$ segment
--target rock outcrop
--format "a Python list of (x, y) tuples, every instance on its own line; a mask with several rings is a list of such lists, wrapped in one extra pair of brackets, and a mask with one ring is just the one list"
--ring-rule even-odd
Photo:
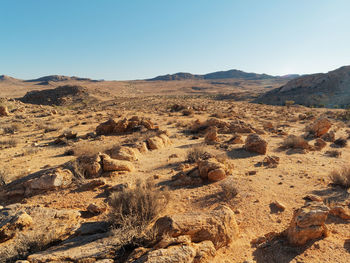
[(345, 66), (325, 74), (314, 74), (302, 76), (292, 80), (282, 87), (272, 90), (264, 94), (253, 102), (277, 105), (285, 105), (285, 101), (293, 101), (297, 104), (308, 106), (325, 107), (338, 107), (345, 108), (349, 105), (350, 97), (349, 87), (350, 83), (350, 66)]
[(157, 220), (154, 226), (155, 230), (157, 231), (159, 236), (167, 235), (171, 237), (176, 237), (184, 235), (190, 236), (192, 242), (196, 242), (196, 243), (208, 240), (211, 241), (216, 249), (220, 248), (227, 245), (238, 236), (238, 228), (233, 211), (229, 207), (221, 205), (208, 213), (198, 213), (192, 212), (163, 217)]
[(124, 119), (120, 120), (117, 122), (112, 119), (110, 119), (106, 122), (102, 123), (96, 127), (96, 134), (99, 135), (122, 134), (123, 133), (134, 132), (140, 130), (144, 128), (148, 130), (152, 130), (156, 129), (156, 127), (149, 119), (143, 118), (136, 116), (131, 117), (133, 118), (128, 119)]
[(244, 147), (247, 151), (256, 153), (261, 154), (266, 154), (267, 148), (267, 142), (263, 139), (257, 134), (250, 134), (246, 139)]
[(296, 246), (300, 246), (305, 245), (308, 241), (320, 238), (327, 235), (327, 228), (325, 223), (330, 209), (321, 202), (310, 202), (304, 206), (294, 211), (293, 217), (289, 227), (286, 232), (288, 240), (290, 244)]
[(5, 116), (9, 116), (9, 112), (7, 107), (5, 106), (1, 106), (0, 104), (0, 117)]

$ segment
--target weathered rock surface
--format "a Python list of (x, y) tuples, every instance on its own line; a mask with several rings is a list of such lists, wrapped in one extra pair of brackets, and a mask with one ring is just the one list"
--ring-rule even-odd
[(67, 169), (56, 168), (38, 172), (16, 180), (6, 185), (2, 190), (2, 194), (8, 198), (10, 198), (17, 195), (21, 196), (25, 195), (29, 195), (65, 187), (69, 186), (72, 182), (74, 176), (72, 172)]
[(315, 121), (315, 122), (308, 127), (309, 132), (314, 136), (316, 137), (320, 137), (328, 132), (329, 129), (331, 128), (332, 124), (327, 118), (322, 118)]
[(133, 148), (125, 146), (119, 146), (121, 147), (116, 147), (106, 152), (110, 155), (111, 158), (120, 160), (133, 161), (137, 160), (139, 157), (139, 151), (135, 148)]
[(289, 227), (286, 232), (288, 240), (292, 245), (299, 246), (305, 245), (308, 241), (320, 238), (323, 236), (327, 236), (327, 228), (325, 224), (329, 211), (328, 207), (321, 202), (311, 202), (306, 205), (294, 211), (293, 217)]
[(44, 246), (52, 242), (63, 240), (72, 234), (80, 225), (80, 213), (72, 210), (59, 210), (41, 207), (27, 207), (19, 204), (15, 204), (6, 207), (0, 210), (0, 224), (1, 228), (0, 253), (0, 262), (4, 262), (11, 259), (16, 259), (20, 253), (24, 255), (29, 252), (33, 245)]
[(220, 181), (226, 177), (228, 171), (226, 169), (225, 165), (219, 162), (214, 158), (210, 158), (206, 160), (199, 160), (198, 162), (198, 166), (199, 174), (202, 179), (211, 181), (212, 182)]
[(79, 166), (82, 170), (86, 178), (90, 178), (99, 177), (102, 173), (103, 172), (101, 163), (103, 163), (99, 154), (95, 154), (97, 155), (89, 156), (82, 156), (77, 159), (77, 162)]
[(152, 137), (147, 139), (147, 145), (148, 149), (153, 150), (160, 149), (165, 147), (171, 145), (171, 141), (168, 136), (164, 134), (160, 134), (160, 135)]
[(191, 241), (196, 243), (208, 240), (213, 242), (215, 248), (217, 249), (227, 245), (234, 239), (237, 237), (239, 230), (235, 218), (234, 212), (227, 206), (220, 205), (209, 213), (200, 213), (191, 212), (183, 214), (179, 214), (163, 217), (157, 220), (154, 226), (159, 236), (168, 235), (171, 237), (177, 237), (183, 235), (188, 235), (191, 237)]
[(127, 171), (129, 172), (134, 170), (134, 167), (131, 162), (123, 160), (118, 160), (110, 158), (108, 155), (104, 154), (102, 158), (103, 166), (103, 171), (107, 172), (114, 171)]
[(104, 135), (117, 134), (130, 132), (134, 132), (140, 130), (144, 128), (148, 130), (152, 130), (156, 128), (152, 122), (149, 119), (143, 118), (136, 116), (131, 117), (133, 118), (120, 120), (117, 122), (112, 119), (110, 119), (106, 122), (102, 123), (96, 127), (96, 134), (99, 135)]
[(267, 148), (267, 142), (263, 139), (257, 134), (251, 134), (246, 138), (245, 145), (245, 149), (250, 152), (254, 152), (260, 154), (266, 154)]

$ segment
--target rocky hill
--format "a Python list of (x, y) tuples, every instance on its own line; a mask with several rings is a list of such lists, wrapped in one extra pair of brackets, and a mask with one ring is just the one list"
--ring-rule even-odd
[(255, 80), (272, 79), (277, 78), (277, 77), (265, 74), (249, 73), (242, 71), (234, 69), (232, 70), (215, 72), (202, 75), (187, 73), (182, 72), (173, 74), (169, 74), (155, 77), (156, 78), (148, 79), (150, 81), (157, 81), (164, 80), (162, 81), (179, 80), (183, 80), (192, 79), (196, 80), (207, 79), (213, 80), (211, 79), (236, 79)]
[(276, 105), (284, 105), (286, 101), (294, 101), (294, 103), (307, 106), (338, 108), (338, 107), (343, 108), (350, 106), (350, 66), (345, 66), (327, 73), (322, 73), (307, 75), (291, 80), (288, 83), (281, 87), (267, 92), (257, 99), (254, 102)]
[(72, 77), (61, 75), (48, 75), (50, 76), (46, 76), (35, 79), (27, 80), (24, 82), (46, 82), (53, 81), (51, 82), (69, 81), (88, 81), (97, 82), (97, 80), (93, 80), (89, 78), (84, 78), (73, 76)]
[(87, 90), (87, 89), (81, 86), (69, 85), (61, 86), (54, 89), (47, 89), (38, 91), (38, 90), (31, 91), (21, 98), (19, 100), (25, 103), (37, 104), (44, 105), (66, 105), (75, 103), (82, 102), (92, 99)]

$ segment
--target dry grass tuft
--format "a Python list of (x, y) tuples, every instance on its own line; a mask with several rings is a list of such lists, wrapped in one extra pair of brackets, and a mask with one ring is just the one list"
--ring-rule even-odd
[(222, 194), (225, 201), (228, 202), (233, 199), (233, 198), (237, 196), (238, 192), (238, 189), (237, 189), (235, 184), (234, 184), (233, 180), (229, 180), (227, 179), (220, 183), (220, 187), (222, 188)]
[(201, 146), (195, 146), (188, 150), (187, 153), (187, 162), (191, 163), (195, 163), (199, 161), (200, 160), (205, 160), (211, 158), (212, 156), (206, 149), (203, 145), (199, 145)]
[(4, 133), (7, 134), (14, 134), (20, 130), (21, 128), (22, 127), (18, 124), (13, 124), (5, 126), (2, 128)]
[(333, 171), (330, 176), (330, 178), (333, 184), (342, 186), (342, 187), (346, 188), (350, 188), (350, 165), (349, 167), (345, 167), (342, 169), (337, 171)]
[(16, 147), (18, 144), (18, 140), (14, 139), (10, 138), (12, 139), (8, 139), (2, 140), (0, 142), (0, 146), (4, 146), (9, 148)]
[(336, 146), (341, 147), (345, 147), (347, 144), (347, 140), (343, 138), (339, 138), (335, 140), (334, 143)]
[(108, 148), (108, 146), (104, 145), (95, 144), (89, 143), (82, 143), (72, 148), (71, 150), (74, 154), (74, 155), (78, 157), (87, 156), (92, 156), (99, 153), (100, 152), (105, 152)]
[(124, 188), (120, 192), (116, 192), (111, 195), (110, 202), (111, 209), (110, 218), (110, 222), (114, 229), (113, 231), (119, 239), (120, 243), (124, 246), (132, 244), (136, 244), (145, 240), (148, 242), (153, 239), (152, 231), (147, 231), (147, 228), (151, 222), (155, 219), (166, 206), (168, 202), (169, 198), (168, 192), (157, 189), (152, 181), (142, 182), (137, 180), (136, 187), (132, 189), (128, 188)]
[(330, 157), (338, 158), (340, 157), (342, 153), (340, 151), (336, 150), (329, 150), (331, 151), (327, 151), (324, 153)]

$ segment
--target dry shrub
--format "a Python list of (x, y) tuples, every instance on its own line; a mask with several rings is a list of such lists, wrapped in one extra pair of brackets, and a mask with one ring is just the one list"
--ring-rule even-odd
[(282, 143), (282, 147), (286, 149), (292, 148), (295, 149), (309, 149), (310, 147), (310, 146), (306, 140), (302, 137), (301, 136), (289, 135)]
[(227, 179), (220, 183), (220, 187), (222, 188), (222, 195), (225, 201), (228, 202), (233, 199), (233, 198), (237, 196), (238, 192), (238, 188), (237, 190), (235, 183), (234, 184), (233, 180), (232, 180)]
[(199, 161), (200, 160), (205, 160), (211, 158), (212, 156), (206, 149), (203, 145), (198, 145), (200, 146), (195, 146), (188, 150), (187, 153), (187, 162), (191, 163), (195, 163)]
[(18, 140), (12, 138), (10, 139), (1, 140), (0, 142), (0, 146), (3, 145), (1, 146), (10, 147), (8, 148), (16, 147), (18, 143)]
[(110, 201), (110, 205), (112, 209), (110, 216), (111, 223), (115, 226), (121, 226), (129, 224), (132, 226), (147, 226), (165, 207), (168, 201), (168, 195), (166, 191), (161, 191), (157, 189), (152, 181), (142, 182), (138, 180), (134, 189), (126, 188), (119, 192), (116, 192), (111, 195)]
[(2, 128), (4, 133), (7, 134), (14, 134), (14, 133), (19, 131), (21, 128), (22, 127), (18, 124), (13, 124), (5, 126)]
[(330, 178), (333, 184), (342, 186), (342, 187), (346, 188), (350, 188), (350, 165), (349, 167), (345, 167), (342, 169), (337, 171), (333, 171), (330, 175)]
[(336, 146), (341, 147), (345, 147), (347, 144), (347, 140), (343, 138), (339, 138), (335, 140), (334, 143)]
[(339, 158), (341, 156), (341, 152), (337, 150), (329, 150), (331, 151), (326, 151), (325, 154), (331, 157)]
[(147, 228), (151, 222), (155, 219), (166, 206), (168, 202), (169, 196), (168, 192), (157, 189), (152, 181), (142, 182), (138, 180), (134, 189), (124, 188), (120, 192), (115, 192), (111, 195), (110, 200), (111, 211), (110, 216), (110, 222), (114, 229), (113, 231), (123, 246), (142, 242), (139, 240), (153, 240), (152, 232), (148, 231)]

